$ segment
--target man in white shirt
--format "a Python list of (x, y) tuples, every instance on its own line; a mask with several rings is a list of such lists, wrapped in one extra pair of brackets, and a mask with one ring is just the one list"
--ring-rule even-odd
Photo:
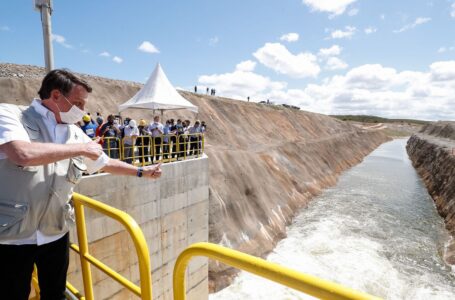
[(160, 118), (159, 116), (155, 116), (154, 118), (154, 122), (150, 124), (149, 129), (150, 133), (151, 131), (152, 140), (155, 146), (155, 161), (158, 161), (161, 152), (162, 140), (162, 136), (164, 131), (164, 127), (163, 126), (160, 122)]
[(128, 124), (124, 126), (124, 136), (123, 140), (124, 146), (124, 154), (125, 162), (129, 163), (130, 165), (133, 161), (133, 157), (135, 141), (139, 134), (139, 130), (137, 126), (136, 125), (136, 121), (134, 120), (130, 120)]
[(74, 124), (82, 118), (91, 88), (85, 81), (66, 70), (53, 70), (46, 75), (39, 91), (40, 99), (35, 99), (29, 107), (21, 107), (10, 104), (0, 104), (0, 182), (0, 275), (0, 289), (2, 293), (1, 299), (28, 299), (33, 265), (37, 264), (41, 299), (65, 299), (64, 295), (69, 257), (68, 223), (71, 212), (70, 200), (74, 185), (78, 182), (83, 171), (91, 173), (101, 170), (115, 174), (154, 178), (161, 177), (160, 165), (138, 168), (106, 156), (97, 142), (90, 139)]

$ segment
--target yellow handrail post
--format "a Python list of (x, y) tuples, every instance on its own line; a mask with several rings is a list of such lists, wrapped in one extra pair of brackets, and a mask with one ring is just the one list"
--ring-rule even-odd
[(175, 263), (173, 275), (173, 284), (174, 300), (186, 300), (185, 278), (186, 268), (191, 258), (195, 256), (203, 256), (214, 259), (226, 264), (249, 272), (260, 276), (321, 299), (341, 300), (354, 299), (379, 299), (379, 298), (345, 287), (339, 284), (327, 281), (308, 274), (301, 273), (292, 269), (234, 250), (210, 243), (201, 242), (191, 245), (180, 254)]
[(89, 253), (88, 245), (86, 229), (84, 211), (83, 205), (74, 200), (75, 213), (76, 219), (79, 220), (76, 225), (77, 225), (77, 232), (78, 240), (80, 247), (80, 253), (81, 267), (83, 275), (83, 282), (86, 299), (90, 300), (94, 299), (92, 284), (92, 278), (91, 274), (90, 265), (88, 261), (86, 260), (85, 255)]
[[(131, 216), (120, 210), (109, 206), (101, 202), (89, 198), (77, 193), (73, 193), (73, 199), (77, 221), (78, 237), (80, 245), (80, 250), (75, 247), (71, 247), (81, 254), (82, 272), (85, 276), (84, 268), (88, 266), (88, 272), (90, 272), (89, 266), (89, 262), (93, 264), (107, 274), (141, 297), (144, 300), (152, 300), (152, 290), (151, 267), (149, 252), (145, 238), (139, 226)], [(103, 264), (88, 253), (88, 247), (83, 209), (84, 205), (108, 216), (118, 221), (125, 227), (133, 241), (138, 259), (140, 278), (140, 289), (119, 274), (114, 274), (113, 270)], [(93, 291), (91, 290), (92, 282), (90, 273), (88, 273), (90, 285), (91, 298), (87, 293), (86, 282), (84, 279), (84, 289), (86, 290), (87, 300), (93, 300)], [(84, 262), (88, 265), (84, 267)], [(84, 236), (81, 238), (82, 232)]]
[(156, 144), (155, 138), (157, 137), (151, 137), (151, 159), (153, 163), (156, 163), (155, 156), (156, 152), (155, 145), (156, 147), (155, 142)]
[(184, 160), (186, 160), (187, 153), (187, 149), (188, 135), (184, 135)]
[(206, 135), (202, 134), (202, 145), (201, 154), (204, 153), (205, 145), (205, 136)]
[(40, 290), (38, 280), (38, 274), (36, 265), (35, 263), (32, 277), (32, 284), (34, 288), (35, 296), (32, 300), (40, 300)]
[(105, 138), (108, 140), (106, 141), (108, 148), (107, 147), (108, 155), (110, 158), (111, 156), (110, 142), (109, 138)]
[(161, 149), (161, 159), (160, 161), (164, 163), (164, 135), (161, 135), (161, 147), (160, 145)]

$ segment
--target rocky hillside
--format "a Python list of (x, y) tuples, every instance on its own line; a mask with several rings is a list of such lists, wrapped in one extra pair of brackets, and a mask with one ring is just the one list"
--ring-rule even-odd
[[(262, 257), (272, 250), (277, 242), (285, 236), (285, 226), (291, 222), (293, 216), (324, 188), (334, 184), (341, 172), (360, 162), (364, 156), (388, 139), (380, 130), (369, 131), (324, 115), (278, 107), (182, 92), (183, 96), (200, 108), (197, 117), (187, 112), (165, 114), (165, 118), (186, 116), (191, 119), (196, 118), (207, 121), (206, 152), (209, 157), (210, 173), (210, 241), (224, 245)], [(44, 70), (35, 67), (0, 64), (0, 102), (28, 104), (38, 89)], [(117, 112), (117, 105), (127, 100), (140, 88), (140, 84), (83, 75), (94, 88), (87, 110), (91, 112), (100, 111), (104, 115)], [(236, 271), (213, 262), (210, 267), (211, 289), (216, 290), (228, 285)], [(151, 119), (151, 112), (141, 111), (126, 111), (129, 116)]]
[[(455, 122), (436, 122), (436, 123), (424, 126), (421, 131), (410, 138), (407, 145), (407, 150), (415, 168), (424, 181), (440, 215), (445, 219), (446, 226), (450, 233), (455, 237)], [(444, 257), (446, 261), (451, 264), (455, 264), (455, 240), (453, 239), (445, 251)]]

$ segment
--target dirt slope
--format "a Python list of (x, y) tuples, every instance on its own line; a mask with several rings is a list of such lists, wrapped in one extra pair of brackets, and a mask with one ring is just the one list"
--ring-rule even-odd
[[(446, 227), (453, 237), (455, 237), (455, 122), (436, 122), (436, 123), (424, 126), (421, 131), (410, 138), (407, 145), (407, 151), (412, 162), (417, 171), (422, 178), (430, 194), (434, 201), (439, 214), (444, 218)], [(455, 239), (452, 239), (444, 250), (444, 258), (450, 264), (455, 265)]]
[[(265, 256), (285, 234), (285, 226), (290, 223), (294, 215), (325, 187), (333, 185), (341, 172), (361, 161), (366, 154), (388, 139), (382, 132), (365, 130), (324, 115), (253, 103), (248, 103), (221, 98), (182, 92), (183, 96), (200, 108), (197, 118), (207, 121), (206, 149), (210, 166), (210, 241), (238, 249), (259, 256)], [(0, 102), (27, 104), (35, 96), (44, 72), (38, 67), (0, 64)], [(100, 111), (105, 116), (116, 111), (117, 105), (129, 99), (140, 88), (141, 84), (83, 75), (94, 88), (87, 110), (93, 113)], [(236, 271), (213, 262), (210, 267), (211, 289), (216, 290), (226, 286)], [(124, 115), (150, 119), (152, 113), (141, 111), (127, 111)], [(187, 112), (165, 114), (165, 117), (187, 117), (194, 121), (195, 116)], [(329, 218), (329, 213), (321, 218)]]

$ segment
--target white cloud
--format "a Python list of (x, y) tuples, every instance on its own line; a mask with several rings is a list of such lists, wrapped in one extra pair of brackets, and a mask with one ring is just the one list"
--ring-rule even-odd
[(431, 75), (432, 79), (435, 81), (454, 81), (455, 79), (455, 61), (443, 61), (439, 62), (434, 62), (434, 63), (430, 65)]
[(340, 54), (342, 50), (342, 48), (341, 47), (337, 45), (334, 45), (329, 48), (321, 48), (318, 53), (319, 56), (335, 56)]
[(352, 37), (356, 31), (356, 28), (351, 26), (346, 26), (345, 29), (345, 31), (341, 30), (335, 30), (331, 32), (331, 38), (334, 39), (339, 39), (348, 38), (348, 39), (352, 38)]
[(303, 4), (307, 5), (308, 6), (313, 10), (322, 12), (326, 12), (330, 13), (334, 15), (338, 15), (343, 14), (348, 6), (353, 3), (357, 1), (355, 0), (303, 0)]
[(289, 51), (286, 47), (279, 43), (266, 43), (263, 47), (257, 50), (253, 55), (262, 64), (276, 71), (276, 72), (297, 78), (310, 77), (316, 77), (320, 71), (316, 56), (310, 53), (299, 53), (295, 55), (289, 52)]
[(455, 111), (447, 108), (455, 107), (455, 61), (441, 61), (431, 64), (427, 72), (404, 71), (399, 72), (393, 68), (389, 68), (378, 64), (368, 64), (351, 69), (343, 75), (337, 75), (324, 79), (321, 84), (309, 84), (302, 89), (287, 89), (286, 83), (272, 81), (268, 78), (251, 72), (244, 72), (236, 71), (232, 73), (220, 74), (199, 77), (199, 83), (205, 86), (214, 86), (223, 96), (244, 99), (249, 96), (254, 101), (269, 99), (276, 103), (286, 103), (298, 106), (305, 110), (328, 114), (366, 114), (394, 118), (409, 118), (433, 120), (455, 120)]
[(451, 10), (450, 15), (452, 18), (455, 18), (455, 2), (453, 2), (451, 6)]
[(445, 47), (440, 47), (437, 51), (437, 53), (443, 53), (448, 52), (455, 51), (455, 46), (447, 47), (443, 46)]
[(304, 91), (309, 98), (314, 99), (316, 103), (321, 102), (325, 106), (321, 107), (312, 106), (311, 110), (333, 114), (369, 114), (387, 117), (416, 118), (433, 120), (442, 119), (455, 119), (455, 112), (446, 109), (455, 105), (455, 101), (452, 95), (455, 91), (455, 61), (444, 61), (431, 64), (429, 73), (408, 71), (398, 72), (394, 69), (377, 65), (364, 65), (350, 70), (343, 76), (334, 76), (321, 85), (309, 85)]
[(289, 33), (282, 35), (280, 38), (280, 40), (290, 42), (294, 42), (299, 40), (299, 34), (297, 33)]
[(325, 68), (329, 70), (335, 70), (346, 69), (348, 66), (349, 65), (342, 60), (336, 57), (330, 57), (327, 61)]
[(397, 33), (399, 33), (404, 32), (411, 29), (415, 28), (416, 26), (424, 24), (432, 20), (431, 19), (431, 18), (418, 17), (413, 23), (407, 24), (405, 25), (401, 28), (392, 32)]
[(245, 99), (249, 96), (252, 100), (257, 99), (264, 100), (264, 93), (269, 93), (272, 91), (280, 91), (286, 87), (286, 83), (282, 82), (276, 82), (267, 77), (251, 72), (236, 70), (234, 72), (230, 73), (207, 75), (198, 76), (198, 82), (201, 86), (205, 86), (216, 89), (218, 94), (236, 99)]
[(365, 34), (371, 34), (376, 32), (377, 30), (376, 28), (372, 27), (368, 27), (364, 29)]
[(117, 56), (114, 56), (112, 60), (117, 63), (119, 64), (123, 62), (123, 59)]
[(109, 52), (105, 51), (101, 53), (100, 52), (99, 56), (108, 57), (112, 56), (111, 55)]
[(249, 60), (245, 60), (247, 61), (243, 61), (236, 65), (236, 71), (252, 72), (255, 68), (256, 64), (256, 62)]
[(7, 26), (0, 26), (0, 31), (10, 31), (10, 28)]
[(354, 16), (358, 14), (359, 10), (360, 9), (354, 8), (350, 10), (349, 10), (347, 14), (350, 16)]
[(64, 47), (69, 48), (73, 48), (73, 46), (69, 44), (66, 43), (66, 38), (64, 36), (56, 34), (52, 34), (51, 39), (51, 40), (56, 42)]
[(381, 14), (380, 17), (381, 20), (385, 20), (386, 17), (385, 14)]
[(209, 43), (209, 45), (213, 47), (214, 46), (217, 44), (218, 44), (219, 40), (218, 36), (214, 36), (213, 38), (210, 38)]
[(148, 53), (154, 54), (155, 53), (160, 53), (160, 52), (151, 42), (147, 41), (143, 41), (139, 47), (137, 49), (143, 52)]

